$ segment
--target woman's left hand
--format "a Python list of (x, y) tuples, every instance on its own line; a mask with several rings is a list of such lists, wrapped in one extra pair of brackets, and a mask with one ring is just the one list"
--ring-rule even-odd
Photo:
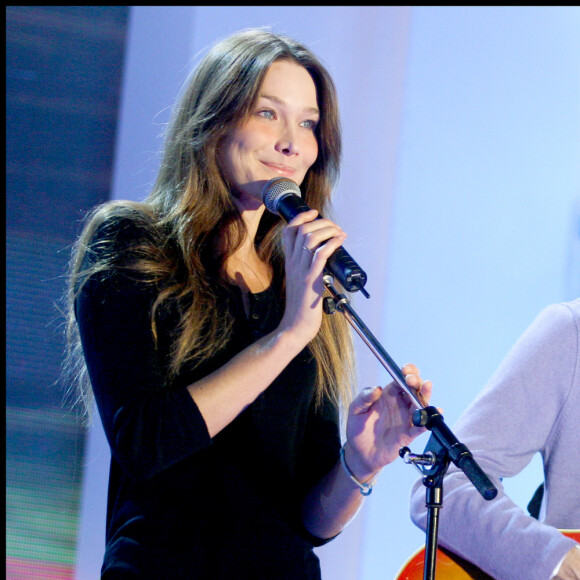
[[(347, 423), (347, 444), (345, 448), (345, 459), (352, 471), (363, 481), (370, 479), (384, 466), (392, 462), (399, 457), (399, 449), (406, 445), (426, 430), (412, 425), (412, 416), (417, 405), (406, 392), (393, 381), (384, 388), (380, 387), (363, 389), (350, 405)], [(432, 385), (430, 381), (423, 382), (416, 366), (408, 363), (401, 369), (405, 377), (407, 385), (418, 392), (427, 405), (431, 395)]]

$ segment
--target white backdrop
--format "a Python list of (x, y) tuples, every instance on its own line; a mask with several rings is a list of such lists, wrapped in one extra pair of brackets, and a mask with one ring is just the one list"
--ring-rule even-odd
[[(447, 422), (451, 426), (488, 378), (517, 337), (545, 305), (580, 295), (580, 174), (580, 9), (573, 7), (296, 7), (131, 7), (112, 197), (141, 200), (154, 180), (161, 143), (159, 135), (182, 82), (204, 48), (225, 35), (250, 26), (269, 26), (305, 42), (328, 65), (339, 90), (345, 146), (342, 179), (335, 193), (335, 217), (349, 234), (346, 247), (369, 274), (370, 301), (357, 296), (353, 306), (398, 364), (414, 361), (435, 384), (433, 403), (444, 408)], [(353, 523), (334, 541), (319, 550), (325, 580), (389, 580), (424, 539), (408, 518), (408, 495), (416, 473), (400, 461), (385, 469), (376, 488)], [(108, 452), (98, 423), (88, 437), (77, 576), (80, 580), (97, 579), (103, 552)], [(389, 376), (359, 340), (360, 386), (388, 382)], [(523, 507), (541, 478), (538, 462), (506, 485)], [(412, 448), (420, 451), (427, 440), (424, 435)]]

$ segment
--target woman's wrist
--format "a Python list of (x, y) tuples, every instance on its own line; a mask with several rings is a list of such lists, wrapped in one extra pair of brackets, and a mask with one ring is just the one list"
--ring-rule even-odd
[(283, 318), (278, 327), (277, 332), (284, 337), (285, 341), (292, 344), (297, 347), (300, 352), (311, 340), (313, 340), (316, 336), (318, 331), (314, 331), (305, 324), (293, 324), (288, 322)]
[(308, 343), (299, 335), (291, 329), (285, 328), (280, 326), (271, 333), (269, 342), (274, 350), (290, 360), (300, 353)]
[(370, 483), (375, 481), (381, 470), (382, 469), (373, 469), (368, 466), (360, 456), (347, 439), (343, 446), (343, 452), (344, 462), (352, 475), (359, 483)]

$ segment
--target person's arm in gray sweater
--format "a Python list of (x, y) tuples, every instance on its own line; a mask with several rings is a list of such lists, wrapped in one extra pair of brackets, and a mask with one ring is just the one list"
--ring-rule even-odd
[[(459, 419), (453, 430), (459, 440), (467, 445), (479, 464), (498, 488), (498, 496), (492, 501), (484, 500), (462, 472), (452, 465), (443, 481), (443, 508), (440, 513), (439, 543), (475, 564), (493, 577), (503, 580), (549, 580), (564, 557), (578, 565), (576, 542), (559, 532), (557, 528), (580, 529), (580, 434), (578, 416), (580, 405), (580, 299), (569, 303), (551, 306), (545, 309), (518, 340), (486, 387)], [(542, 455), (545, 475), (545, 493), (539, 520), (534, 519), (514, 503), (505, 492), (501, 482), (502, 478), (514, 476), (525, 468), (537, 451)], [(421, 529), (426, 528), (425, 488), (419, 479), (413, 488), (411, 496), (411, 518)]]

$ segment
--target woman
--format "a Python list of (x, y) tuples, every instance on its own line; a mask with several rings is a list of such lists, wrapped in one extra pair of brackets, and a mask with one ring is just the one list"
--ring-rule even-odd
[[(328, 73), (309, 51), (292, 40), (263, 30), (247, 30), (218, 43), (207, 55), (185, 87), (169, 127), (161, 170), (152, 192), (144, 203), (122, 202), (105, 204), (90, 215), (73, 256), (69, 296), (69, 363), (81, 380), (81, 397), (89, 409), (93, 392), (112, 453), (103, 578), (248, 578), (297, 579), (320, 578), (320, 566), (312, 549), (337, 535), (353, 517), (382, 467), (397, 458), (399, 449), (422, 431), (410, 425), (411, 401), (398, 387), (364, 389), (349, 406), (345, 446), (341, 449), (338, 406), (349, 401), (353, 382), (352, 345), (347, 324), (340, 315), (322, 317), (322, 271), (328, 257), (345, 240), (345, 233), (329, 219), (317, 219), (317, 210), (300, 214), (286, 226), (262, 204), (262, 188), (269, 179), (282, 175), (301, 185), (306, 204), (326, 214), (331, 187), (337, 177), (341, 145), (335, 89)], [(432, 385), (423, 383), (414, 365), (403, 368), (408, 383), (428, 399)]]

